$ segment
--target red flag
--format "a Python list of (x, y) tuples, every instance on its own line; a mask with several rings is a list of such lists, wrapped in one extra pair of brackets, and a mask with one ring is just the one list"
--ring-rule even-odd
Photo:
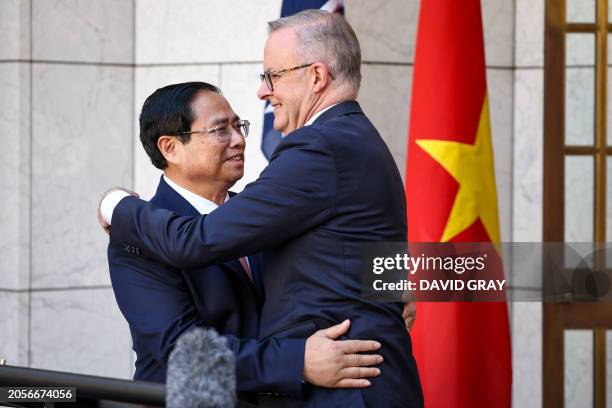
[[(480, 4), (478, 0), (423, 0), (421, 4), (413, 80), (406, 183), (408, 214), (408, 234), (410, 242), (500, 242), (485, 68), (483, 35)], [(509, 407), (511, 403), (511, 357), (507, 305), (503, 303), (418, 303), (417, 308), (418, 317), (412, 330), (413, 349), (421, 377), (426, 407)]]

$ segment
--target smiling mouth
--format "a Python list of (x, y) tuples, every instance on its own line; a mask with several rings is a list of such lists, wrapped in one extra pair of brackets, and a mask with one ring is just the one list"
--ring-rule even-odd
[(243, 162), (244, 160), (244, 156), (243, 154), (240, 154), (229, 157), (224, 161), (239, 162)]

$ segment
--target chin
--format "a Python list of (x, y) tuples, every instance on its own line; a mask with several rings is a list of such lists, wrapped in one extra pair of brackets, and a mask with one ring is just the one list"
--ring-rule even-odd
[(273, 125), (274, 129), (283, 134), (284, 136), (285, 134), (286, 136), (287, 124), (278, 123), (275, 121)]
[(240, 173), (233, 174), (228, 177), (228, 181), (231, 185), (232, 186), (243, 177), (244, 173), (242, 170)]

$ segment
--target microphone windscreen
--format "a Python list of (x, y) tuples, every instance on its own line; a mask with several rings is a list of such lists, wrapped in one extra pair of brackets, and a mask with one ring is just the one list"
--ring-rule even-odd
[(176, 343), (169, 357), (168, 363), (166, 387), (166, 408), (232, 407), (236, 406), (236, 392), (235, 363), (234, 356), (227, 346), (226, 339), (220, 337), (214, 329), (206, 329), (197, 327), (192, 330), (183, 334)]

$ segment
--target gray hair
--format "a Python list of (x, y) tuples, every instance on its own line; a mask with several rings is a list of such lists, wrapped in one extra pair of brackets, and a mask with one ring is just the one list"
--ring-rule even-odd
[(302, 63), (321, 62), (326, 64), (331, 75), (342, 83), (348, 82), (355, 91), (359, 90), (361, 78), (361, 52), (358, 40), (353, 30), (343, 17), (337, 14), (315, 9), (308, 9), (287, 17), (280, 18), (268, 23), (270, 33), (283, 28), (294, 28), (298, 37), (298, 56), (311, 59)]

